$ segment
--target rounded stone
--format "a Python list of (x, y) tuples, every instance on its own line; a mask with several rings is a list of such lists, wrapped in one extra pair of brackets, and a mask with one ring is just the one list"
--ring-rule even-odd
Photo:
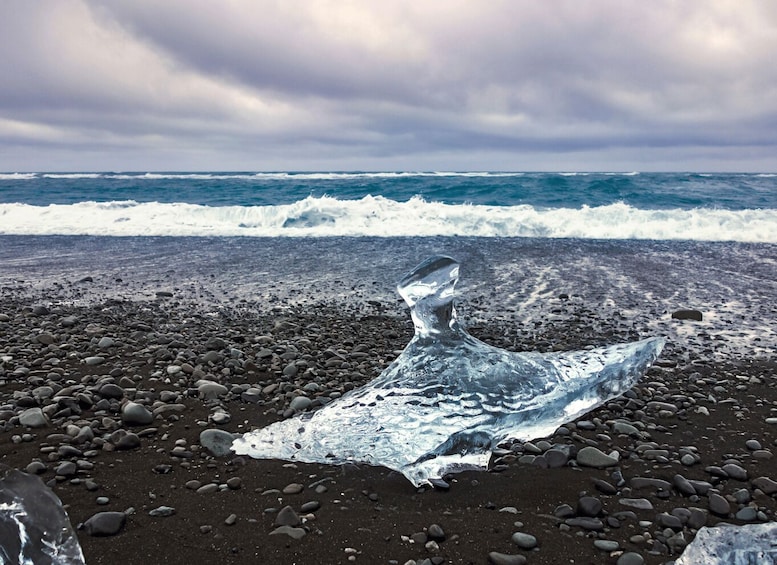
[(512, 535), (511, 539), (514, 543), (523, 549), (532, 549), (537, 546), (537, 540), (535, 536), (526, 533), (520, 532), (516, 532)]
[(46, 417), (40, 408), (36, 407), (25, 409), (19, 416), (19, 423), (23, 426), (33, 428), (45, 427), (48, 423)]
[(602, 468), (614, 466), (618, 464), (618, 460), (604, 453), (600, 450), (592, 446), (586, 446), (579, 450), (576, 458), (579, 465), (587, 467)]
[(128, 425), (147, 425), (153, 421), (153, 414), (143, 405), (130, 401), (125, 404), (122, 408), (122, 421)]
[(122, 512), (98, 512), (84, 522), (82, 528), (89, 536), (110, 536), (119, 533), (126, 523), (126, 514)]
[(588, 496), (583, 496), (578, 501), (577, 510), (579, 515), (591, 517), (597, 517), (602, 511), (602, 504), (600, 500), (594, 497)]
[(710, 493), (708, 499), (709, 508), (712, 513), (722, 516), (727, 516), (730, 511), (730, 505), (728, 501), (722, 496), (718, 494), (714, 493)]
[(442, 527), (438, 524), (431, 524), (428, 529), (427, 532), (429, 538), (436, 541), (441, 541), (445, 539), (446, 535)]
[(303, 484), (295, 483), (291, 483), (282, 489), (283, 494), (297, 494), (301, 492), (304, 488)]
[(172, 516), (176, 512), (173, 507), (165, 506), (160, 506), (148, 512), (148, 515), (154, 517), (167, 517)]
[(312, 402), (310, 398), (303, 396), (295, 396), (290, 403), (289, 408), (296, 412), (304, 411), (311, 406)]
[(513, 555), (496, 552), (490, 552), (488, 555), (489, 562), (493, 565), (525, 565), (527, 561), (526, 557), (522, 555)]
[(140, 447), (141, 443), (140, 439), (138, 435), (133, 433), (128, 433), (122, 436), (116, 443), (116, 448), (119, 450), (128, 450), (135, 449)]
[(223, 430), (217, 429), (206, 429), (201, 432), (199, 438), (200, 444), (216, 457), (220, 457), (232, 454), (231, 447), (235, 437), (233, 434)]
[(201, 399), (208, 400), (214, 400), (223, 395), (225, 395), (228, 391), (227, 387), (218, 383), (206, 381), (197, 386), (198, 392)]
[(278, 513), (274, 522), (275, 526), (296, 526), (300, 524), (300, 520), (298, 516), (291, 506), (287, 505), (281, 509)]
[(634, 552), (626, 552), (619, 557), (615, 565), (643, 565), (645, 562), (644, 558), (638, 553)]
[(620, 546), (619, 542), (610, 540), (598, 539), (593, 542), (594, 547), (603, 551), (610, 552), (618, 550)]

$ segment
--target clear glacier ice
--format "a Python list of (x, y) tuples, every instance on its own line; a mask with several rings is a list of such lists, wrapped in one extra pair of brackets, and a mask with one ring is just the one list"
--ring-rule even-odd
[(363, 463), (395, 469), (417, 486), (462, 470), (487, 468), (492, 450), (505, 439), (531, 440), (552, 434), (562, 424), (570, 421), (630, 389), (659, 355), (666, 340), (657, 338), (587, 350), (554, 353), (512, 352), (493, 347), (469, 335), (457, 321), (453, 300), (460, 265), (451, 257), (435, 256), (424, 261), (398, 283), (398, 291), (410, 307), (416, 333), (398, 358), (374, 380), (313, 412), (304, 413), (245, 434), (233, 441), (232, 451), (259, 459), (277, 459), (315, 463)]
[(680, 557), (675, 561), (675, 565), (777, 565), (777, 521), (760, 524), (750, 524), (739, 526), (724, 524), (713, 527), (702, 527), (697, 533), (694, 539), (685, 549)]
[(79, 542), (61, 502), (54, 492), (38, 477), (16, 470), (0, 469), (0, 565), (84, 565), (85, 561)]

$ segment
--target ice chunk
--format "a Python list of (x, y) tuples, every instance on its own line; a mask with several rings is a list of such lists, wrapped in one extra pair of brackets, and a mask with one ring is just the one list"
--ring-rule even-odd
[(85, 561), (79, 542), (61, 502), (51, 489), (44, 484), (40, 478), (17, 470), (0, 469), (0, 565), (12, 564), (29, 565), (84, 565)]
[(713, 527), (702, 527), (697, 533), (695, 538), (685, 549), (680, 558), (675, 561), (675, 565), (694, 565), (698, 564), (713, 565), (777, 565), (777, 522), (738, 526), (723, 524)]
[(383, 373), (367, 385), (346, 394), (317, 411), (303, 414), (245, 434), (233, 441), (233, 451), (256, 458), (339, 464), (350, 462), (383, 466), (399, 471), (416, 486), (449, 473), (486, 468), (493, 448), (507, 438), (526, 440), (547, 436), (560, 426), (630, 389), (658, 356), (664, 344), (663, 337), (589, 350), (546, 354), (509, 352), (486, 344), (469, 335), (458, 323), (453, 303), (454, 287), (458, 279), (459, 264), (451, 257), (437, 256), (427, 259), (398, 283), (398, 291), (410, 307), (416, 333), (399, 357)]

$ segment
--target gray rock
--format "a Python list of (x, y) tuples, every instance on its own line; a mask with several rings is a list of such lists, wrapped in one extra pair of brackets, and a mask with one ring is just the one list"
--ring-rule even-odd
[(544, 457), (547, 463), (549, 468), (559, 468), (564, 466), (568, 463), (568, 458), (567, 454), (559, 449), (550, 449), (544, 453)]
[(618, 550), (620, 546), (619, 542), (610, 540), (598, 539), (593, 542), (594, 547), (603, 551), (610, 552)]
[(585, 517), (575, 517), (566, 519), (564, 523), (569, 526), (584, 528), (585, 530), (600, 531), (604, 529), (604, 523), (599, 518)]
[(710, 511), (720, 516), (727, 516), (730, 511), (730, 505), (728, 501), (722, 496), (718, 494), (714, 493), (710, 493), (708, 499), (708, 503)]
[(291, 506), (287, 505), (280, 510), (276, 516), (274, 523), (274, 525), (279, 526), (296, 526), (300, 524), (300, 520), (298, 516)]
[(442, 527), (438, 524), (431, 524), (427, 530), (427, 533), (430, 539), (436, 541), (441, 541), (445, 540), (446, 535)]
[(681, 309), (672, 313), (672, 319), (683, 320), (702, 321), (703, 315), (701, 311), (693, 309)]
[(228, 391), (227, 387), (218, 383), (209, 381), (203, 381), (197, 385), (198, 392), (201, 399), (208, 400), (214, 400), (227, 393)]
[(84, 363), (94, 366), (95, 365), (99, 365), (105, 362), (105, 358), (101, 356), (89, 356), (84, 359)]
[(594, 497), (588, 496), (583, 496), (578, 500), (577, 511), (578, 515), (593, 517), (599, 516), (602, 511), (602, 504), (600, 500)]
[(643, 498), (622, 498), (618, 501), (621, 505), (640, 510), (653, 510), (654, 507), (650, 500)]
[(747, 471), (739, 465), (733, 463), (729, 463), (722, 466), (722, 470), (731, 478), (741, 481), (746, 481), (748, 477)]
[(687, 496), (691, 496), (697, 494), (695, 489), (693, 486), (686, 478), (679, 474), (675, 474), (672, 481), (675, 487), (682, 495)]
[(576, 458), (579, 465), (587, 467), (602, 468), (614, 466), (618, 464), (618, 460), (604, 453), (598, 449), (592, 446), (586, 446), (579, 450)]
[(105, 383), (99, 390), (99, 395), (105, 398), (109, 398), (120, 399), (124, 397), (124, 390), (119, 386), (113, 383)]
[(56, 467), (55, 472), (56, 475), (68, 478), (75, 476), (77, 473), (77, 466), (75, 462), (70, 461), (66, 461), (61, 463)]
[(122, 436), (116, 443), (116, 448), (119, 450), (129, 450), (134, 449), (140, 447), (141, 443), (140, 439), (138, 435), (134, 433), (128, 433)]
[(490, 552), (488, 555), (489, 562), (493, 565), (525, 565), (527, 561), (526, 557), (522, 555), (512, 555), (495, 552)]
[(289, 408), (296, 412), (304, 411), (311, 406), (312, 402), (310, 398), (303, 396), (295, 396), (289, 404)]
[(645, 562), (644, 558), (639, 554), (635, 552), (626, 552), (619, 557), (615, 565), (643, 565)]
[(777, 493), (777, 482), (767, 477), (763, 476), (752, 480), (751, 482), (754, 487), (759, 489), (767, 495), (771, 495)]
[(89, 536), (110, 536), (119, 533), (126, 523), (126, 514), (123, 512), (99, 512), (92, 516), (83, 523), (82, 528)]
[(736, 519), (743, 521), (753, 521), (757, 519), (757, 511), (754, 507), (746, 506), (738, 511), (735, 515)]
[(516, 532), (511, 536), (511, 540), (517, 545), (523, 549), (532, 549), (537, 546), (537, 540), (535, 536), (526, 533), (520, 532)]
[(19, 416), (19, 423), (23, 426), (33, 428), (45, 427), (48, 423), (47, 419), (40, 408), (36, 407), (25, 409)]
[(167, 517), (171, 516), (175, 514), (175, 508), (163, 505), (156, 508), (148, 512), (148, 515), (154, 517)]
[(153, 421), (153, 414), (143, 405), (130, 401), (123, 406), (121, 414), (123, 422), (128, 425), (147, 425)]
[(105, 336), (100, 339), (97, 344), (97, 347), (101, 349), (107, 349), (114, 346), (115, 343), (113, 339), (109, 337)]
[(296, 540), (302, 539), (306, 535), (306, 531), (301, 528), (283, 525), (278, 527), (268, 535), (282, 535), (284, 534)]
[(283, 494), (297, 494), (301, 492), (304, 488), (303, 484), (295, 483), (291, 483), (282, 489)]

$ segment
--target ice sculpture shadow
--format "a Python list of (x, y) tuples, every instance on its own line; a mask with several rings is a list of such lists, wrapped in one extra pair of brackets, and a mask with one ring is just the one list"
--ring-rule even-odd
[(445, 475), (468, 469), (486, 469), (492, 449), (507, 438), (526, 440), (548, 436), (562, 425), (630, 389), (658, 356), (666, 340), (657, 338), (589, 350), (546, 354), (511, 352), (491, 346), (469, 335), (458, 323), (453, 302), (454, 288), (459, 276), (459, 264), (451, 257), (437, 256), (427, 259), (398, 283), (398, 291), (410, 307), (416, 333), (399, 357), (378, 378), (319, 409), (248, 433), (233, 442), (233, 451), (256, 458), (339, 464), (349, 462), (383, 466), (399, 471), (416, 486)]
[(61, 502), (54, 492), (38, 477), (16, 470), (0, 468), (0, 564), (71, 565), (84, 565), (85, 561), (79, 542)]

